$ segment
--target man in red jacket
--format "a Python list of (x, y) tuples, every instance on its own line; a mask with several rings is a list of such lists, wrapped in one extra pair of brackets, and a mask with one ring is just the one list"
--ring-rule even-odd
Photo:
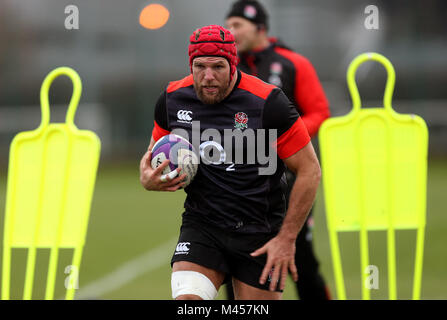
[[(277, 39), (268, 37), (268, 18), (266, 10), (258, 1), (246, 0), (239, 0), (234, 3), (227, 15), (226, 26), (234, 35), (240, 60), (238, 68), (242, 71), (255, 76), (267, 82), (280, 87), (289, 99), (296, 107), (311, 137), (316, 136), (319, 128), (322, 123), (330, 114), (328, 106), (328, 102), (315, 70), (309, 60), (301, 55), (294, 52), (282, 44)], [(296, 241), (296, 264), (299, 274), (299, 280), (297, 284), (297, 289), (300, 299), (330, 299), (329, 291), (318, 269), (318, 262), (314, 254), (312, 246), (312, 235), (311, 231), (313, 223), (311, 212)], [(287, 185), (286, 194), (286, 203), (288, 203), (291, 189), (296, 178), (292, 172), (287, 169), (286, 174)], [(227, 291), (230, 300), (232, 297), (232, 291), (230, 287)]]

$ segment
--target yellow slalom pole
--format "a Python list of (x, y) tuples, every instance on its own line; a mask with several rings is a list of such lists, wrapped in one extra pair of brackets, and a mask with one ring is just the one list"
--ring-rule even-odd
[[(370, 300), (370, 289), (366, 285), (366, 276), (365, 272), (367, 267), (369, 264), (369, 256), (368, 235), (368, 231), (366, 225), (366, 215), (365, 217), (366, 210), (364, 207), (365, 201), (362, 197), (360, 200), (360, 214), (359, 212), (360, 228), (359, 234), (360, 240), (360, 268), (362, 292), (362, 300)], [(359, 185), (362, 190), (364, 189), (365, 180), (363, 174), (362, 166), (360, 165), (358, 166), (359, 170), (357, 176), (359, 180)], [(359, 138), (360, 134), (356, 134), (356, 142), (359, 146)], [(361, 154), (359, 151), (358, 156), (358, 163), (361, 164)], [(360, 192), (360, 196), (364, 194), (364, 192)], [(358, 133), (358, 126), (356, 132)]]
[(425, 229), (425, 225), (422, 225), (418, 228), (417, 235), (416, 249), (415, 264), (414, 278), (413, 287), (413, 300), (420, 300), (421, 289), (423, 258)]
[[(334, 200), (331, 193), (325, 194), (326, 200), (326, 212), (327, 224), (329, 235), (331, 254), (333, 265), (335, 284), (337, 295), (338, 300), (346, 300), (346, 293), (343, 274), (341, 258), (339, 243), (338, 238), (338, 233), (333, 220), (335, 216), (332, 210), (333, 206), (331, 205)], [(325, 164), (327, 158), (322, 158), (321, 161)], [(327, 180), (327, 175), (323, 174), (323, 180)], [(329, 182), (324, 181), (325, 187)], [(326, 142), (322, 141), (322, 145)]]
[(45, 300), (52, 300), (54, 296), (54, 290), (56, 278), (56, 274), (58, 258), (59, 248), (55, 246), (54, 245), (51, 249), (50, 256), (50, 260), (48, 270), (47, 280), (46, 287)]
[[(386, 166), (387, 174), (387, 179), (386, 183), (387, 189), (386, 196), (387, 194), (388, 211), (389, 209), (388, 216), (387, 241), (387, 250), (388, 272), (388, 278), (389, 300), (397, 300), (397, 291), (396, 268), (396, 245), (395, 236), (394, 217), (395, 207), (394, 180), (390, 177), (392, 177), (392, 169), (391, 167), (394, 162), (392, 158), (391, 141), (390, 143), (391, 138), (390, 129), (391, 125), (388, 118), (384, 120), (387, 121), (386, 131), (387, 135), (387, 150), (386, 154), (387, 158)], [(388, 104), (385, 102), (385, 106)]]
[(45, 300), (52, 300), (54, 296), (58, 256), (62, 234), (62, 230), (64, 225), (65, 217), (67, 196), (68, 188), (69, 164), (69, 160), (71, 156), (71, 140), (69, 136), (65, 135), (67, 142), (68, 147), (67, 150), (67, 155), (65, 159), (64, 182), (62, 188), (62, 200), (60, 205), (60, 209), (59, 220), (57, 224), (57, 230), (56, 241), (55, 245), (51, 249), (50, 260), (48, 272), (46, 289), (46, 293)]
[[(35, 270), (36, 250), (36, 245), (38, 241), (39, 237), (39, 233), (41, 225), (42, 211), (42, 206), (43, 196), (45, 188), (45, 184), (44, 179), (47, 168), (47, 160), (46, 151), (43, 154), (43, 167), (39, 177), (40, 181), (39, 185), (39, 195), (37, 209), (37, 215), (36, 224), (34, 230), (33, 244), (29, 247), (28, 252), (27, 265), (26, 269), (25, 284), (23, 298), (25, 300), (30, 300), (32, 297), (32, 291), (34, 279)], [(48, 145), (48, 139), (46, 138), (49, 134), (46, 131), (44, 141), (44, 150), (46, 150)]]
[(331, 241), (333, 256), (334, 269), (336, 285), (337, 292), (337, 296), (339, 300), (346, 300), (346, 293), (343, 274), (339, 245), (338, 243), (337, 232), (332, 230), (331, 235), (332, 240)]
[(24, 290), (23, 299), (26, 300), (30, 300), (32, 297), (32, 292), (34, 277), (35, 266), (36, 254), (36, 247), (30, 247), (28, 250), (27, 264), (26, 269), (26, 273)]
[(387, 253), (388, 255), (387, 260), (388, 258), (388, 275), (389, 297), (390, 300), (397, 300), (397, 293), (396, 270), (396, 259), (395, 236), (395, 232), (394, 227), (390, 226), (387, 231), (388, 247)]
[(67, 289), (66, 296), (66, 300), (74, 300), (75, 290), (78, 289), (77, 287), (79, 280), (79, 271), (82, 255), (83, 249), (83, 245), (78, 246), (80, 247), (75, 248), (73, 256), (72, 265), (73, 270), (72, 270), (74, 274), (69, 274), (70, 280), (67, 284), (66, 282)]

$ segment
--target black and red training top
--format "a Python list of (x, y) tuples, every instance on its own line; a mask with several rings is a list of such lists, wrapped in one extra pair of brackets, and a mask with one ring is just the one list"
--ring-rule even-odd
[[(295, 107), (280, 88), (237, 70), (238, 78), (233, 91), (220, 103), (209, 105), (204, 104), (197, 96), (194, 88), (192, 75), (170, 83), (160, 96), (156, 104), (155, 113), (155, 124), (152, 134), (154, 141), (171, 132), (180, 133), (178, 129), (184, 130), (182, 135), (192, 143), (196, 150), (207, 154), (205, 162), (202, 156), (196, 176), (190, 185), (185, 188), (186, 194), (184, 218), (212, 224), (225, 229), (243, 233), (265, 233), (278, 231), (285, 214), (285, 200), (280, 180), (285, 168), (282, 159), (290, 157), (310, 142), (310, 137), (304, 124)], [(274, 145), (270, 152), (276, 164), (272, 173), (268, 175), (259, 175), (259, 168), (270, 165), (257, 156), (260, 141), (268, 139), (269, 130), (276, 133), (276, 138), (263, 145)], [(243, 143), (237, 143), (235, 138), (226, 139), (225, 135), (238, 130), (242, 133), (253, 133), (256, 141), (246, 138), (242, 138)], [(243, 151), (243, 161), (236, 159), (238, 148)], [(265, 129), (263, 137), (258, 129)], [(269, 154), (268, 148), (260, 154)], [(249, 156), (256, 152), (255, 160)], [(194, 136), (199, 137), (199, 141), (194, 141)]]
[(270, 45), (265, 49), (248, 52), (240, 55), (240, 60), (238, 67), (241, 71), (255, 76), (269, 83), (280, 87), (292, 103), (296, 106), (311, 137), (315, 137), (322, 122), (330, 116), (329, 104), (315, 70), (310, 61), (305, 57), (293, 51), (288, 48), (275, 38), (270, 38)]

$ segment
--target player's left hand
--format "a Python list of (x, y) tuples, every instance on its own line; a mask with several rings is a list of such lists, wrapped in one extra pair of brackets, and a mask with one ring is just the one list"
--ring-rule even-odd
[(251, 253), (251, 256), (255, 257), (263, 254), (267, 254), (267, 261), (259, 280), (260, 284), (264, 284), (273, 268), (269, 289), (273, 291), (276, 289), (278, 281), (280, 281), (280, 289), (284, 290), (289, 269), (294, 281), (298, 281), (298, 274), (295, 262), (295, 241), (278, 235), (269, 241), (262, 247)]
[(153, 169), (151, 163), (151, 151), (148, 147), (148, 150), (143, 157), (140, 162), (140, 182), (146, 190), (161, 191), (168, 191), (172, 192), (177, 190), (183, 187), (185, 183), (183, 182), (186, 177), (186, 174), (180, 174), (181, 170), (180, 168), (177, 168), (175, 173), (177, 177), (170, 177), (169, 174), (162, 174), (163, 169), (168, 166), (170, 160), (166, 159), (155, 169)]

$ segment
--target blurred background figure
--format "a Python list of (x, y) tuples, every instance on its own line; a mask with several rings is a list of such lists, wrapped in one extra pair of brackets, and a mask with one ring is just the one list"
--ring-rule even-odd
[[(268, 14), (260, 2), (253, 0), (239, 0), (232, 5), (226, 17), (225, 25), (235, 36), (240, 61), (238, 67), (242, 71), (255, 76), (266, 82), (273, 84), (281, 88), (289, 99), (296, 107), (311, 137), (315, 137), (322, 122), (329, 117), (329, 105), (314, 68), (308, 59), (292, 51), (279, 40), (268, 36), (268, 29), (269, 25)], [(319, 271), (319, 264), (313, 250), (312, 239), (313, 217), (312, 219), (312, 208), (307, 219), (297, 238), (296, 243), (295, 263), (299, 273), (299, 279), (296, 285), (300, 299), (329, 300), (330, 295), (323, 278)], [(288, 206), (290, 192), (297, 177), (288, 169), (284, 178), (286, 202)], [(234, 299), (232, 287), (230, 283), (227, 287), (227, 294), (230, 300)]]
[[(68, 66), (78, 71), (83, 83), (83, 91), (74, 122), (78, 127), (96, 132), (102, 141), (102, 150), (83, 259), (81, 266), (78, 298), (125, 299), (170, 299), (168, 266), (177, 232), (173, 226), (180, 226), (180, 217), (172, 212), (180, 212), (185, 195), (181, 190), (168, 195), (149, 196), (139, 184), (138, 165), (142, 150), (147, 147), (152, 129), (155, 102), (169, 80), (183, 77), (190, 73), (187, 57), (188, 37), (191, 31), (209, 24), (225, 24), (225, 15), (235, 0), (206, 1), (200, 0), (161, 0), (156, 2), (165, 8), (155, 20), (142, 11), (154, 2), (150, 0), (123, 1), (43, 0), (0, 0), (0, 208), (4, 217), (8, 155), (11, 140), (18, 132), (37, 128), (40, 122), (40, 86), (48, 72), (59, 66)], [(447, 46), (445, 17), (447, 2), (442, 0), (413, 1), (319, 0), (261, 0), (269, 16), (269, 34), (280, 36), (290, 48), (311, 60), (328, 100), (332, 117), (346, 114), (352, 109), (346, 83), (346, 70), (352, 59), (362, 52), (373, 51), (383, 54), (391, 61), (396, 71), (396, 86), (393, 98), (393, 107), (397, 112), (418, 114), (426, 120), (430, 132), (427, 207), (427, 221), (422, 299), (445, 299), (447, 259), (444, 253), (446, 217), (444, 207), (447, 176)], [(385, 69), (372, 62), (367, 62), (357, 72), (357, 82), (364, 107), (381, 107), (386, 78)], [(320, 195), (314, 209), (314, 249), (321, 263), (320, 267), (330, 288), (334, 292), (333, 274), (322, 198)], [(50, 89), (51, 122), (63, 122), (72, 90), (69, 79), (59, 78)], [(353, 254), (352, 264), (348, 264), (346, 270), (347, 286), (359, 287), (358, 260)], [(65, 12), (66, 6), (77, 6), (79, 15), (79, 29), (67, 29), (64, 21), (71, 15)], [(369, 28), (365, 22), (372, 14), (365, 8), (374, 4), (378, 11), (378, 28)], [(283, 299), (296, 299), (296, 293), (292, 285), (287, 284)], [(345, 253), (357, 252), (358, 242), (353, 238)], [(385, 276), (384, 282), (377, 296), (387, 298)], [(0, 218), (0, 237), (3, 238), (3, 218)], [(406, 280), (412, 274), (399, 273)], [(62, 278), (60, 294), (64, 292)]]

